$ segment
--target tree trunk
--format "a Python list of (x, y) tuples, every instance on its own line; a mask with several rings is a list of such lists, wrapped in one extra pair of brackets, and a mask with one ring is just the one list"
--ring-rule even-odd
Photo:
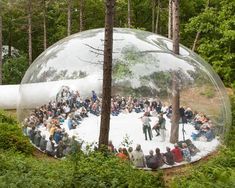
[(68, 5), (67, 20), (67, 36), (71, 35), (71, 0), (68, 0)]
[(8, 30), (8, 57), (11, 57), (12, 53), (12, 24), (13, 20), (11, 16)]
[(111, 93), (112, 73), (112, 61), (113, 41), (113, 32), (114, 14), (115, 0), (106, 0), (106, 5), (105, 26), (105, 33), (104, 50), (104, 54), (103, 75), (103, 82), (102, 99), (102, 103), (101, 122), (100, 129), (99, 144), (99, 148), (102, 148), (102, 146), (107, 146), (108, 144), (109, 133), (110, 121), (110, 117), (111, 97)]
[(168, 11), (168, 38), (171, 39), (172, 39), (172, 0), (169, 0)]
[(128, 28), (132, 27), (131, 26), (131, 0), (128, 0)]
[(155, 26), (155, 10), (156, 4), (156, 0), (152, 0), (152, 32), (154, 32)]
[(44, 48), (45, 51), (47, 48), (47, 13), (46, 0), (43, 0), (43, 29), (44, 33), (43, 31), (44, 40), (43, 44)]
[(83, 31), (83, 16), (84, 4), (84, 0), (80, 0), (80, 7), (79, 5), (80, 10), (79, 19), (80, 23), (79, 26), (79, 30), (80, 32)]
[[(192, 47), (192, 51), (195, 51), (196, 50), (196, 46), (199, 39), (201, 32), (201, 31), (200, 27), (198, 31), (197, 31), (195, 39)], [(207, 10), (210, 4), (210, 0), (208, 0), (205, 7), (205, 12)]]
[(179, 0), (173, 0), (172, 6), (173, 14), (173, 51), (175, 54), (179, 54)]
[(199, 30), (197, 33), (193, 44), (192, 51), (195, 51), (197, 43), (198, 42), (201, 31)]
[(1, 16), (2, 6), (0, 1), (0, 85), (2, 85), (3, 76), (2, 71), (2, 14)]
[(161, 3), (160, 0), (158, 0), (157, 14), (156, 23), (155, 33), (158, 34), (159, 33), (159, 29), (160, 15), (161, 8), (160, 3)]
[(29, 61), (29, 65), (32, 64), (32, 1), (30, 0), (28, 0), (28, 51)]
[[(170, 142), (173, 143), (174, 143), (178, 142), (179, 132), (179, 125), (180, 113), (179, 115), (180, 100), (179, 81), (177, 75), (177, 71), (173, 71), (172, 76), (172, 110), (171, 129)], [(173, 0), (172, 8), (173, 12), (173, 51), (175, 54), (179, 54), (179, 0)]]
[(179, 115), (180, 99), (179, 83), (178, 79), (177, 74), (178, 73), (174, 72), (172, 74), (172, 110), (171, 127), (170, 142), (173, 144), (177, 142), (178, 142), (179, 132), (179, 127), (180, 113)]

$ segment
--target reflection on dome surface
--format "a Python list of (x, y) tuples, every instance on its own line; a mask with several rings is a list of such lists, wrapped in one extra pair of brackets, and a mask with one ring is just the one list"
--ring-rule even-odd
[[(224, 124), (228, 119), (229, 110), (225, 108), (227, 100), (223, 86), (217, 75), (211, 70), (210, 66), (200, 59), (196, 54), (181, 46), (179, 56), (173, 54), (171, 50), (171, 40), (152, 33), (137, 30), (127, 29), (114, 29), (113, 66), (113, 92), (117, 91), (128, 95), (133, 94), (145, 97), (154, 97), (156, 96), (168, 98), (168, 96), (171, 92), (171, 72), (176, 70), (179, 74), (183, 89), (189, 89), (192, 93), (188, 98), (183, 100), (187, 100), (190, 106), (190, 101), (194, 101), (193, 97), (194, 92), (198, 92), (207, 99), (208, 105), (204, 106), (206, 111), (210, 107), (212, 112), (216, 110), (224, 114), (219, 116), (225, 121), (220, 124)], [(76, 34), (66, 38), (58, 42), (48, 49), (37, 58), (27, 71), (22, 81), (21, 93), (21, 99), (20, 103), (24, 101), (24, 93), (23, 89), (24, 85), (29, 83), (48, 82), (66, 80), (78, 80), (78, 82), (83, 82), (81, 88), (85, 92), (80, 92), (82, 96), (88, 95), (92, 89), (96, 89), (97, 94), (101, 94), (102, 73), (103, 51), (103, 42), (104, 34), (103, 29), (97, 29)], [(217, 104), (217, 109), (209, 104)], [(181, 101), (183, 105), (187, 101)], [(203, 109), (194, 109), (200, 111)]]
[[(114, 28), (113, 55), (113, 69), (112, 96), (124, 97), (127, 101), (130, 95), (132, 99), (140, 99), (160, 102), (168, 107), (171, 103), (172, 89), (172, 73), (176, 74), (180, 84), (180, 103), (185, 109), (191, 108), (193, 112), (197, 111), (203, 113), (212, 121), (215, 128), (215, 134), (225, 133), (225, 125), (231, 122), (229, 101), (223, 84), (219, 78), (207, 63), (204, 62), (199, 56), (182, 46), (180, 48), (180, 55), (173, 54), (172, 50), (172, 41), (164, 37), (148, 32), (131, 29)], [(75, 34), (61, 40), (49, 48), (37, 58), (27, 71), (21, 83), (20, 90), (20, 97), (18, 105), (18, 116), (21, 121), (27, 116), (30, 110), (55, 100), (62, 87), (68, 87), (73, 92), (78, 91), (80, 96), (84, 100), (92, 96), (94, 90), (98, 98), (101, 98), (102, 84), (102, 73), (104, 34), (104, 29), (96, 29)]]

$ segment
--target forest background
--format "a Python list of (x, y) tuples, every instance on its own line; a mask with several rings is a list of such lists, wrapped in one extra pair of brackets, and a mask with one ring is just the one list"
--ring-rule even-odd
[[(105, 9), (103, 0), (1, 0), (0, 13), (2, 17), (2, 27), (0, 26), (3, 35), (2, 44), (10, 47), (4, 51), (2, 84), (19, 84), (25, 72), (34, 59), (48, 47), (68, 35), (89, 29), (100, 28), (104, 27)], [(228, 0), (180, 0), (180, 43), (193, 50), (204, 58), (210, 64), (219, 75), (227, 87), (235, 87), (235, 66), (234, 62), (235, 58), (235, 2)], [(117, 0), (115, 16), (114, 27), (129, 27), (154, 32), (167, 37), (168, 33), (168, 0)], [(18, 53), (14, 54), (14, 49), (18, 49)], [(128, 2), (130, 5), (128, 9)]]

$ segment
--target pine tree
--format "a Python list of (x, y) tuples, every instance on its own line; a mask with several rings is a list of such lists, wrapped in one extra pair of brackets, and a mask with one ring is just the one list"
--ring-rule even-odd
[[(172, 74), (172, 110), (171, 129), (170, 142), (173, 143), (174, 143), (178, 142), (179, 132), (179, 122), (180, 116), (179, 112), (180, 102), (180, 97), (179, 82), (176, 71), (173, 71)], [(174, 53), (179, 55), (179, 0), (172, 0), (173, 20), (173, 51)]]
[(99, 148), (100, 148), (105, 145), (107, 146), (108, 144), (109, 133), (110, 121), (110, 117), (111, 97), (111, 93), (112, 73), (112, 61), (113, 41), (113, 34), (114, 14), (115, 0), (106, 0), (105, 6), (106, 4), (105, 25), (105, 31), (104, 50), (104, 54), (103, 75), (103, 82), (102, 99), (102, 103), (101, 122), (100, 129), (99, 144)]

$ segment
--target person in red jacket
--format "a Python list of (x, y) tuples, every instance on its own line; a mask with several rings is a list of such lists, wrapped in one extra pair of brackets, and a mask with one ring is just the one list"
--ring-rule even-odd
[(128, 160), (128, 156), (123, 153), (123, 149), (121, 148), (119, 148), (118, 151), (119, 152), (115, 155), (121, 159), (126, 160)]
[(173, 153), (174, 159), (175, 162), (179, 163), (183, 161), (183, 157), (181, 149), (179, 148), (177, 142), (174, 146), (176, 147), (170, 151)]

